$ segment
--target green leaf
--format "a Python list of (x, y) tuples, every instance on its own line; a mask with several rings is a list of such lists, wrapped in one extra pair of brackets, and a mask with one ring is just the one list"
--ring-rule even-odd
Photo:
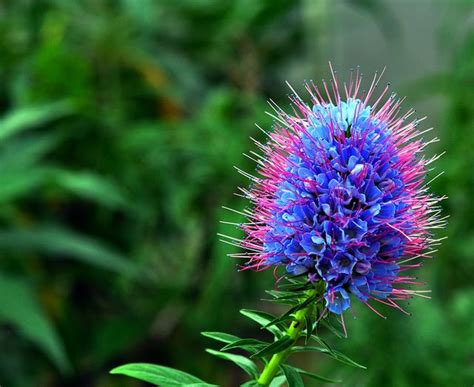
[(306, 344), (310, 341), (312, 333), (313, 333), (314, 325), (313, 319), (311, 314), (307, 314), (305, 317), (306, 333), (305, 342)]
[(24, 195), (32, 193), (46, 181), (50, 173), (50, 169), (45, 167), (33, 167), (29, 169), (12, 170), (1, 174), (0, 195), (0, 204), (12, 201)]
[(284, 291), (289, 291), (298, 292), (306, 290), (313, 289), (315, 285), (310, 282), (306, 281), (301, 281), (289, 279), (288, 280), (289, 283), (282, 283), (278, 285), (278, 288)]
[(246, 309), (243, 309), (239, 311), (243, 315), (256, 322), (272, 333), (277, 337), (282, 337), (283, 333), (280, 328), (284, 328), (277, 324), (274, 326), (267, 326), (271, 321), (275, 319), (275, 316), (271, 315), (271, 314), (259, 311)]
[(201, 332), (202, 335), (209, 338), (214, 339), (214, 340), (226, 343), (231, 343), (240, 340), (240, 338), (236, 336), (230, 334), (219, 332)]
[(314, 334), (310, 336), (312, 337), (311, 338), (327, 349), (329, 353), (332, 353), (333, 351), (329, 344), (324, 340), (322, 338), (315, 334)]
[(232, 362), (241, 368), (248, 374), (257, 380), (259, 374), (258, 369), (254, 362), (244, 356), (227, 353), (224, 353), (210, 349), (206, 349), (207, 352), (213, 355)]
[(279, 366), (283, 371), (285, 376), (288, 383), (288, 387), (304, 387), (304, 384), (302, 379), (297, 369), (289, 365), (283, 364)]
[(351, 359), (347, 356), (338, 351), (331, 349), (330, 350), (324, 347), (312, 346), (296, 346), (291, 349), (291, 352), (306, 352), (315, 351), (320, 352), (326, 354), (336, 360), (347, 365), (348, 365), (363, 369), (367, 369), (368, 368), (358, 363)]
[(240, 348), (244, 350), (254, 353), (258, 351), (264, 347), (268, 345), (269, 344), (256, 339), (250, 338), (246, 338), (248, 339), (243, 339), (237, 340), (228, 344), (222, 348), (221, 347), (221, 351), (226, 351), (231, 349)]
[(124, 274), (130, 276), (137, 274), (137, 268), (134, 263), (103, 245), (98, 241), (62, 228), (48, 226), (45, 226), (33, 229), (0, 230), (0, 248), (3, 250), (10, 249), (15, 252), (20, 251), (31, 251), (69, 257), (80, 261)]
[(285, 335), (269, 345), (259, 351), (250, 357), (262, 357), (272, 355), (276, 353), (280, 352), (288, 348), (294, 343), (293, 339), (286, 335)]
[(216, 385), (209, 384), (194, 376), (185, 372), (168, 367), (144, 363), (131, 363), (115, 368), (109, 372), (112, 374), (119, 374), (124, 375), (157, 385), (169, 386), (208, 387), (214, 386)]
[(313, 352), (313, 351), (325, 353), (331, 353), (326, 348), (317, 346), (312, 346), (306, 345), (308, 346), (296, 346), (292, 347), (291, 352), (297, 353), (298, 352)]
[(334, 334), (339, 338), (346, 338), (346, 335), (342, 332), (337, 329), (332, 323), (328, 318), (324, 318), (321, 322), (326, 327)]
[(285, 375), (281, 375), (276, 377), (275, 377), (271, 383), (270, 383), (269, 387), (281, 387), (286, 381), (287, 380)]
[(63, 373), (70, 372), (70, 366), (62, 343), (53, 326), (46, 315), (37, 299), (34, 291), (26, 281), (22, 278), (17, 278), (0, 274), (0, 321), (13, 325), (24, 336), (40, 348)]
[(299, 297), (299, 294), (295, 292), (286, 291), (274, 290), (265, 290), (266, 293), (277, 299), (282, 298), (288, 298), (295, 297)]
[(292, 315), (298, 311), (305, 308), (313, 302), (317, 297), (318, 296), (314, 295), (310, 297), (309, 297), (302, 302), (289, 309), (289, 310), (282, 315), (274, 319), (265, 325), (263, 328), (267, 328), (273, 325), (292, 319)]
[(56, 169), (53, 172), (51, 177), (54, 183), (62, 188), (71, 192), (81, 197), (92, 200), (105, 206), (113, 208), (118, 207), (130, 207), (125, 197), (121, 192), (117, 185), (99, 175), (85, 172), (73, 172), (61, 169)]
[(299, 302), (299, 300), (301, 296), (301, 294), (297, 292), (287, 292), (271, 290), (266, 290), (266, 293), (272, 296), (275, 299), (265, 299), (265, 301), (275, 302), (278, 303), (285, 304), (294, 305)]
[(240, 385), (240, 387), (257, 387), (261, 386), (259, 384), (256, 380), (252, 380), (248, 381)]
[(5, 140), (9, 137), (20, 132), (45, 123), (52, 120), (60, 117), (72, 111), (70, 104), (66, 102), (60, 102), (41, 106), (26, 107), (17, 109), (7, 115), (0, 120), (0, 142)]
[(31, 168), (37, 168), (36, 163), (57, 145), (60, 137), (55, 133), (47, 133), (49, 134), (24, 136), (20, 138), (12, 139), (5, 143), (0, 145), (0, 175), (2, 175), (2, 182), (3, 180), (3, 174), (21, 171), (28, 174), (31, 173)]
[(296, 371), (302, 375), (321, 381), (331, 383), (341, 383), (341, 380), (330, 379), (330, 378), (325, 377), (312, 373), (305, 371), (301, 369), (295, 368)]

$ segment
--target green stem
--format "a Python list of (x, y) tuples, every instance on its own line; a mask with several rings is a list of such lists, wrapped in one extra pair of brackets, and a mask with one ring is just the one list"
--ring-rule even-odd
[[(300, 336), (301, 331), (305, 326), (305, 322), (306, 316), (312, 313), (314, 306), (315, 305), (311, 304), (309, 306), (296, 312), (293, 321), (287, 329), (286, 334), (293, 340), (293, 344), (286, 349), (278, 353), (274, 354), (263, 370), (258, 380), (259, 385), (265, 386), (269, 386), (269, 385), (277, 373), (281, 364), (285, 361), (294, 345)], [(307, 292), (308, 297), (313, 297), (317, 290), (311, 290)]]

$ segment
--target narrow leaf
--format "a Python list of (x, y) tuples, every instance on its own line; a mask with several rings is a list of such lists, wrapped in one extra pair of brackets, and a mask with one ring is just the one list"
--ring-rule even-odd
[(321, 321), (324, 326), (326, 327), (334, 334), (339, 338), (346, 338), (346, 335), (342, 332), (337, 329), (329, 320), (329, 319), (326, 318)]
[(252, 320), (256, 322), (272, 333), (277, 337), (281, 337), (283, 334), (277, 323), (276, 326), (267, 326), (271, 321), (275, 319), (275, 316), (271, 315), (271, 314), (259, 311), (245, 309), (241, 309), (240, 313)]
[(25, 167), (29, 169), (24, 172), (30, 173), (32, 168), (37, 168), (37, 162), (56, 146), (59, 140), (58, 134), (54, 133), (48, 133), (48, 134), (24, 136), (24, 137), (12, 139), (5, 143), (0, 145), (0, 174), (2, 174), (2, 182), (3, 180), (3, 175), (15, 171), (24, 171)]
[(314, 327), (314, 323), (311, 315), (309, 314), (305, 316), (306, 332), (305, 342), (306, 344), (310, 341), (311, 337)]
[(33, 167), (7, 171), (1, 174), (0, 195), (0, 204), (9, 202), (30, 194), (43, 185), (48, 179), (50, 172), (49, 168), (41, 166), (37, 166)]
[(230, 361), (234, 363), (245, 371), (249, 375), (256, 379), (258, 378), (258, 369), (254, 362), (244, 356), (227, 353), (224, 353), (210, 349), (206, 349), (207, 352), (222, 359)]
[(315, 334), (314, 334), (310, 337), (314, 340), (323, 346), (328, 350), (328, 353), (332, 353), (333, 351), (329, 344), (324, 340), (320, 337)]
[(137, 274), (137, 268), (134, 263), (96, 240), (59, 227), (43, 226), (38, 228), (30, 229), (0, 230), (0, 248), (3, 250), (10, 249), (15, 252), (20, 251), (31, 251), (55, 255), (61, 255), (121, 273), (130, 276)]
[(266, 346), (269, 344), (256, 339), (250, 338), (246, 338), (248, 339), (243, 339), (237, 340), (228, 344), (222, 348), (221, 347), (221, 351), (226, 351), (231, 349), (240, 348), (248, 351), (254, 353)]
[(266, 324), (263, 328), (267, 328), (271, 326), (288, 320), (292, 318), (291, 316), (298, 311), (305, 308), (313, 302), (316, 298), (316, 296), (315, 295), (308, 298), (302, 302), (295, 306), (290, 309), (282, 315), (278, 317)]
[(304, 387), (304, 384), (302, 379), (296, 368), (293, 367), (289, 365), (288, 365), (283, 364), (280, 366), (284, 373), (288, 383), (288, 387)]
[(295, 368), (296, 371), (302, 375), (321, 381), (325, 382), (334, 383), (341, 383), (341, 380), (330, 379), (330, 378), (325, 377), (312, 373), (299, 369)]
[(259, 384), (256, 380), (252, 380), (248, 381), (240, 385), (240, 387), (257, 387), (261, 386)]
[(56, 103), (46, 105), (20, 108), (15, 110), (0, 120), (0, 142), (17, 133), (45, 123), (71, 112), (71, 106), (66, 102), (60, 102)]
[(131, 363), (115, 368), (109, 372), (112, 374), (119, 374), (124, 375), (157, 385), (180, 386), (210, 387), (216, 385), (209, 384), (194, 376), (185, 372), (171, 368), (152, 364), (140, 363)]
[(286, 381), (287, 380), (285, 375), (281, 375), (276, 377), (275, 377), (272, 382), (271, 382), (269, 387), (281, 387)]
[(97, 174), (85, 172), (73, 172), (62, 169), (56, 169), (52, 171), (51, 178), (56, 185), (74, 194), (101, 204), (108, 207), (114, 208), (119, 207), (126, 208), (130, 206), (118, 186), (111, 181)]
[(368, 368), (356, 362), (340, 352), (332, 349), (330, 350), (324, 347), (312, 346), (296, 346), (291, 349), (291, 352), (306, 352), (315, 351), (323, 353), (344, 364), (352, 366), (363, 369), (367, 369)]
[(295, 281), (287, 280), (291, 283), (282, 283), (278, 285), (278, 288), (284, 291), (292, 291), (297, 292), (307, 290), (314, 288), (314, 284), (313, 284), (309, 282)]
[(269, 356), (282, 351), (290, 347), (294, 342), (294, 340), (288, 336), (285, 335), (279, 339), (262, 349), (250, 357), (260, 357)]
[(209, 338), (214, 339), (214, 340), (226, 343), (230, 343), (238, 341), (240, 338), (236, 336), (230, 334), (219, 332), (201, 332), (202, 335)]
[(22, 278), (17, 278), (0, 274), (0, 321), (10, 324), (19, 331), (19, 333), (35, 344), (43, 352), (44, 352), (61, 371), (66, 373), (71, 369), (62, 343), (56, 331), (43, 310), (36, 296), (34, 291), (26, 281)]

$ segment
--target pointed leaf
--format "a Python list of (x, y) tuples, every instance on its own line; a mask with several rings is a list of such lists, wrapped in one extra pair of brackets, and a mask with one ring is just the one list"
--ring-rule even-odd
[(346, 338), (346, 335), (342, 332), (337, 329), (328, 318), (326, 318), (322, 320), (321, 323), (325, 326), (334, 334), (339, 338)]
[(240, 338), (236, 336), (230, 334), (219, 332), (201, 332), (202, 335), (209, 338), (214, 339), (214, 340), (226, 343), (231, 343), (240, 340)]
[(309, 297), (302, 302), (293, 307), (279, 317), (278, 317), (266, 324), (263, 328), (268, 328), (268, 327), (284, 321), (286, 321), (292, 318), (291, 316), (298, 311), (305, 308), (309, 305), (316, 300), (317, 296), (313, 295), (313, 296)]
[(293, 339), (286, 335), (279, 339), (262, 349), (250, 357), (262, 357), (272, 355), (279, 352), (283, 351), (288, 348), (294, 343)]
[(280, 366), (284, 373), (288, 383), (288, 387), (304, 387), (304, 384), (302, 379), (296, 368), (293, 367), (289, 365), (288, 365), (283, 364)]
[(2, 175), (2, 182), (3, 180), (3, 174), (14, 171), (22, 171), (26, 168), (36, 167), (35, 163), (36, 163), (57, 145), (59, 138), (58, 133), (48, 133), (48, 134), (24, 136), (24, 137), (13, 139), (4, 144), (0, 144), (0, 172)]
[(326, 354), (331, 352), (327, 350), (327, 349), (323, 347), (306, 345), (304, 346), (295, 346), (291, 348), (291, 352), (295, 353), (300, 352), (311, 352), (315, 351), (316, 352), (326, 353)]
[(333, 351), (329, 344), (324, 340), (322, 338), (315, 334), (313, 334), (312, 336), (311, 334), (311, 338), (323, 346), (328, 350), (328, 353), (332, 353)]
[(249, 381), (244, 383), (239, 386), (241, 387), (258, 387), (260, 386), (258, 382), (255, 380), (251, 380)]
[(250, 338), (246, 338), (248, 339), (243, 339), (237, 340), (228, 344), (222, 348), (221, 347), (221, 351), (226, 351), (231, 349), (240, 348), (244, 350), (254, 353), (266, 346), (269, 344), (256, 339)]
[(270, 290), (266, 290), (266, 293), (272, 296), (275, 299), (263, 299), (266, 301), (284, 304), (294, 305), (299, 302), (301, 295), (299, 292), (289, 292)]
[(315, 351), (323, 353), (344, 364), (352, 366), (363, 369), (367, 369), (368, 368), (356, 362), (340, 352), (332, 349), (330, 350), (324, 347), (312, 346), (296, 346), (291, 349), (291, 352), (306, 352)]
[(50, 169), (42, 166), (37, 166), (25, 169), (15, 170), (5, 172), (1, 174), (0, 195), (0, 204), (7, 203), (32, 193), (34, 192), (46, 182), (50, 173)]
[(224, 353), (210, 349), (206, 349), (207, 352), (222, 359), (230, 361), (234, 363), (241, 368), (248, 374), (257, 380), (259, 374), (258, 369), (254, 362), (244, 356), (227, 353)]
[(41, 125), (47, 122), (60, 117), (72, 111), (71, 106), (66, 102), (60, 102), (46, 105), (26, 107), (17, 109), (7, 115), (0, 120), (0, 142), (13, 135), (21, 131), (29, 129), (35, 126)]
[(281, 375), (276, 377), (275, 377), (272, 382), (271, 382), (269, 387), (281, 387), (286, 381), (287, 380), (285, 375)]
[(180, 386), (210, 387), (216, 385), (209, 384), (194, 376), (185, 372), (171, 368), (152, 364), (142, 363), (131, 363), (115, 368), (109, 372), (112, 374), (119, 374), (124, 375), (157, 385)]
[(268, 313), (263, 312), (254, 310), (243, 309), (239, 312), (247, 317), (256, 322), (272, 333), (277, 337), (281, 337), (283, 334), (279, 326), (272, 326), (264, 327), (276, 317)]
[(305, 317), (306, 332), (305, 343), (306, 344), (310, 341), (311, 337), (314, 327), (314, 323), (311, 314), (307, 314)]
[(363, 369), (367, 369), (367, 367), (358, 363), (351, 359), (346, 355), (338, 351), (334, 350), (332, 350), (331, 356), (336, 360), (337, 360), (342, 363), (359, 368)]
[(117, 185), (101, 176), (93, 173), (83, 172), (73, 172), (62, 169), (56, 169), (52, 171), (51, 178), (56, 185), (74, 194), (101, 204), (105, 206), (113, 208), (120, 207), (125, 208), (130, 207), (125, 197)]
[(298, 292), (308, 290), (314, 288), (314, 284), (305, 281), (303, 282), (301, 281), (287, 280), (291, 283), (282, 283), (278, 285), (278, 288), (284, 291), (289, 291)]
[(55, 255), (60, 255), (73, 258), (88, 263), (121, 273), (130, 276), (137, 274), (137, 268), (134, 263), (121, 255), (111, 250), (98, 241), (90, 238), (62, 228), (47, 226), (43, 226), (38, 228), (30, 229), (0, 230), (0, 248), (3, 250), (10, 249), (14, 251), (31, 251)]
[(22, 278), (17, 278), (0, 274), (0, 322), (5, 322), (12, 325), (15, 328), (25, 337), (30, 340), (45, 353), (62, 372), (69, 372), (70, 366), (63, 345), (56, 331), (46, 315), (37, 299), (35, 293), (28, 283)]
[(312, 373), (305, 371), (301, 369), (296, 368), (294, 369), (302, 375), (321, 381), (331, 383), (341, 383), (341, 380), (337, 380), (328, 378)]

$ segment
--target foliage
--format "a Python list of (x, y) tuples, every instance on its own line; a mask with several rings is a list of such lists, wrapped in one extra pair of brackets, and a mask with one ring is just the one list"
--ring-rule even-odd
[[(250, 306), (243, 314), (253, 320), (266, 317), (253, 311), (264, 291), (273, 281), (270, 275), (258, 279), (249, 272), (236, 274), (236, 263), (225, 255), (236, 250), (218, 241), (224, 226), (217, 221), (242, 222), (240, 215), (223, 210), (219, 207), (243, 208), (243, 201), (233, 194), (235, 187), (246, 184), (231, 168), (236, 164), (249, 171), (255, 163), (241, 155), (252, 144), (248, 137), (261, 137), (254, 123), (268, 129), (272, 119), (263, 114), (268, 96), (279, 102), (285, 100), (284, 80), (294, 80), (296, 85), (309, 76), (319, 77), (329, 58), (323, 47), (338, 47), (330, 32), (336, 27), (357, 35), (355, 21), (333, 23), (334, 17), (353, 8), (355, 16), (365, 12), (384, 43), (401, 56), (414, 55), (395, 44), (407, 32), (392, 2), (351, 1), (328, 7), (329, 2), (251, 1), (201, 1), (17, 0), (0, 5), (0, 187), (0, 348), (0, 384), (7, 386), (104, 386), (137, 385), (130, 379), (106, 374), (119, 364), (139, 362), (158, 363), (186, 370), (225, 387), (231, 381), (244, 382), (245, 372), (214, 357), (201, 355), (207, 339), (198, 332), (224, 329), (245, 338), (256, 332), (246, 319), (239, 319), (236, 305)], [(454, 59), (444, 73), (415, 85), (423, 99), (435, 93), (444, 97), (445, 105), (428, 105), (439, 110), (444, 120), (435, 124), (447, 154), (442, 162), (446, 174), (435, 181), (437, 194), (447, 193), (446, 213), (451, 215), (448, 240), (424, 270), (421, 278), (434, 285), (431, 303), (413, 303), (411, 319), (391, 313), (385, 323), (366, 311), (356, 311), (358, 319), (348, 322), (350, 342), (328, 337), (327, 343), (368, 366), (367, 372), (331, 362), (323, 343), (314, 343), (320, 350), (308, 361), (304, 353), (294, 353), (294, 367), (365, 385), (468, 385), (473, 378), (469, 362), (472, 357), (472, 250), (474, 238), (472, 191), (473, 108), (472, 103), (473, 48), (471, 27), (458, 22), (473, 11), (470, 0), (455, 5), (433, 2), (433, 8), (441, 13), (445, 6), (457, 14), (446, 22), (445, 57)], [(280, 303), (268, 303), (265, 314), (283, 314)], [(375, 67), (396, 67), (381, 57)], [(264, 341), (272, 331), (262, 330), (256, 339)], [(368, 41), (350, 42), (356, 51)], [(353, 65), (362, 59), (349, 52)], [(322, 336), (332, 328), (321, 325)]]
[[(269, 301), (291, 305), (290, 309), (280, 316), (276, 317), (265, 312), (245, 310), (240, 311), (244, 316), (261, 325), (261, 329), (266, 330), (273, 334), (273, 339), (268, 342), (250, 338), (243, 339), (227, 333), (217, 332), (202, 332), (204, 336), (225, 344), (220, 350), (206, 349), (208, 353), (222, 359), (230, 361), (247, 373), (251, 380), (240, 385), (243, 386), (274, 386), (286, 382), (289, 387), (298, 387), (303, 386), (303, 376), (325, 382), (336, 383), (341, 381), (328, 378), (296, 368), (286, 363), (287, 357), (293, 353), (302, 352), (319, 352), (324, 353), (336, 360), (348, 365), (367, 369), (330, 347), (318, 334), (320, 322), (328, 324), (333, 314), (323, 312), (320, 304), (325, 285), (321, 283), (312, 284), (308, 281), (289, 277), (288, 283), (280, 284), (285, 290), (272, 291), (266, 292), (273, 298)], [(149, 382), (156, 385), (169, 385), (192, 386), (198, 383), (203, 386), (212, 386), (195, 377), (178, 370), (151, 364), (132, 364), (118, 367), (111, 371), (112, 374), (121, 374)], [(323, 346), (295, 346), (300, 337), (304, 330), (305, 343), (316, 342)], [(230, 349), (248, 353), (248, 356), (230, 353)], [(265, 365), (261, 374), (257, 362)], [(342, 337), (341, 333), (337, 332), (338, 337)], [(287, 327), (288, 320), (291, 324)]]

